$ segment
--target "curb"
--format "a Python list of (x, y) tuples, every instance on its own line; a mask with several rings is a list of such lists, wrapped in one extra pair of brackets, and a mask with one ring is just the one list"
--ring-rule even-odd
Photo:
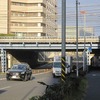
[[(45, 73), (50, 72), (53, 70), (51, 69), (33, 69), (32, 72), (32, 74), (37, 75)], [(7, 78), (2, 78), (1, 76), (0, 81), (2, 80), (5, 80)], [(4, 75), (2, 74), (0, 74), (0, 75)]]
[[(32, 72), (33, 75), (37, 75), (50, 72), (53, 70), (51, 69), (33, 69)], [(5, 78), (0, 78), (0, 81), (3, 80), (7, 79)], [(1, 73), (0, 73), (0, 75), (6, 75)]]

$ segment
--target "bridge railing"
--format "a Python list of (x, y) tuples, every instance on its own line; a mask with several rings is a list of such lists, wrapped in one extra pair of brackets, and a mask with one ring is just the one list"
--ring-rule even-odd
[[(0, 42), (54, 42), (58, 43), (56, 42), (61, 43), (61, 37), (53, 36), (48, 36), (34, 37), (30, 36), (32, 37), (20, 36), (22, 37), (14, 36), (0, 36)], [(86, 42), (100, 42), (100, 37), (96, 36), (86, 36), (85, 38)], [(76, 37), (66, 37), (66, 42), (71, 43), (76, 42)], [(78, 42), (82, 42), (83, 44), (84, 40), (84, 36), (79, 36), (78, 38)]]
[[(33, 36), (28, 36), (30, 37), (26, 36), (0, 36), (0, 39), (7, 38), (41, 38), (39, 39), (43, 38), (48, 39), (49, 38), (53, 39), (51, 38), (57, 38), (61, 39), (61, 37), (55, 36), (39, 36), (41, 37), (37, 36), (39, 37)], [(98, 38), (100, 36), (86, 36), (85, 38)], [(65, 37), (70, 39), (71, 38), (76, 38), (74, 35), (74, 37), (70, 36), (72, 37)], [(78, 38), (83, 38), (85, 37), (83, 36), (79, 36)]]

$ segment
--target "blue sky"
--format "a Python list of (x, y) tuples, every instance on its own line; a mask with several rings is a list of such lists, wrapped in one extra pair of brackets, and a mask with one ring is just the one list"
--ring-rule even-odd
[[(99, 3), (100, 5), (100, 0), (77, 0), (79, 1), (81, 5), (85, 5), (94, 4), (98, 4)], [(76, 0), (66, 0), (68, 6), (69, 5), (75, 5)]]
[[(91, 5), (100, 4), (100, 0), (77, 0), (79, 1), (81, 5)], [(76, 0), (66, 0), (67, 5), (70, 6), (75, 6), (76, 2)], [(60, 3), (61, 3), (62, 0), (57, 0), (59, 4)]]
[[(93, 29), (97, 36), (98, 34), (100, 37), (100, 0), (78, 0), (79, 3), (80, 1), (80, 5), (78, 5), (79, 11), (79, 24), (80, 26), (84, 26), (84, 21), (83, 16), (85, 16), (80, 13), (80, 12), (84, 10), (87, 12), (86, 17), (86, 27), (93, 27)], [(66, 6), (67, 21), (67, 26), (73, 26), (71, 25), (75, 26), (76, 22), (75, 24), (76, 18), (75, 20), (76, 6), (76, 0), (66, 0), (67, 5)], [(63, 0), (57, 0), (58, 4), (58, 14), (62, 15), (61, 14), (61, 1)], [(57, 19), (60, 20), (57, 22), (61, 22), (61, 17)]]

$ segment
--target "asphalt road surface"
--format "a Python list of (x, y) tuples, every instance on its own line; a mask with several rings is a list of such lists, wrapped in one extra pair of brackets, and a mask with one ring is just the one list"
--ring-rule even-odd
[(87, 94), (84, 100), (100, 100), (100, 69), (92, 71), (91, 72), (87, 74), (88, 82), (88, 87)]
[(46, 83), (50, 85), (51, 84), (55, 83), (56, 81), (57, 83), (59, 78), (54, 78), (53, 79), (52, 74), (50, 71), (49, 73), (34, 75), (33, 74), (33, 79), (29, 81), (23, 82), (25, 81), (16, 80), (18, 81), (14, 80), (8, 81), (4, 78), (3, 77), (1, 81), (0, 79), (0, 100), (29, 100), (29, 98), (31, 98), (33, 96), (43, 95), (43, 94), (45, 90), (46, 86), (44, 86), (38, 83), (38, 81), (41, 81)]

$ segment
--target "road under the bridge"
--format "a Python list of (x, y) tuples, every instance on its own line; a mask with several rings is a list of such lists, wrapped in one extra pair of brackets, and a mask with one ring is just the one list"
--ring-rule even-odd
[[(9, 56), (13, 56), (10, 58), (12, 58), (10, 63), (14, 64), (15, 63), (21, 62), (28, 63), (29, 64), (31, 68), (35, 68), (38, 62), (37, 59), (38, 61), (38, 52), (33, 50), (7, 50), (7, 53), (11, 55)], [(8, 60), (9, 62), (9, 57)]]
[[(29, 64), (32, 69), (38, 67), (36, 66), (40, 63), (38, 63), (39, 52), (42, 52), (40, 50), (26, 49), (6, 49), (7, 57), (7, 64), (6, 65), (8, 69), (9, 67), (10, 69), (11, 65), (21, 62), (24, 62)], [(93, 49), (91, 53), (90, 54), (100, 55), (99, 50), (100, 49)], [(66, 52), (76, 52), (74, 49), (74, 51), (66, 50)], [(1, 65), (0, 69), (4, 68), (2, 66)], [(54, 52), (58, 52), (56, 51), (51, 51)], [(49, 51), (47, 50), (47, 52), (51, 52)], [(9, 54), (10, 56), (11, 57), (8, 56)]]

